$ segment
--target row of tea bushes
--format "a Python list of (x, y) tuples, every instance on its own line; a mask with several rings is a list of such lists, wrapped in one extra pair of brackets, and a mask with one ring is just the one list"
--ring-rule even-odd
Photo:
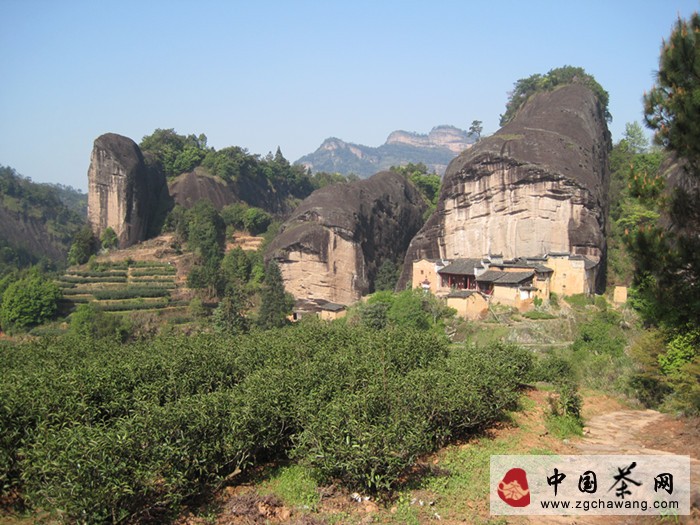
[(235, 337), (222, 335), (170, 336), (124, 345), (114, 341), (65, 338), (0, 349), (0, 400), (0, 487), (20, 493), (30, 505), (45, 509), (61, 509), (68, 520), (95, 523), (115, 522), (177, 507), (183, 499), (202, 492), (232, 472), (280, 457), (292, 457), (313, 467), (320, 479), (372, 491), (393, 489), (408, 473), (418, 457), (449, 441), (490, 424), (516, 403), (519, 386), (531, 367), (530, 353), (512, 346), (453, 348), (433, 334), (409, 329), (377, 331), (318, 322)]

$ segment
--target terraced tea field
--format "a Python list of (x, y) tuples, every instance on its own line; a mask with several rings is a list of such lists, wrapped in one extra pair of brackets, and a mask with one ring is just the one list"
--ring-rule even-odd
[(186, 307), (187, 302), (174, 300), (173, 293), (178, 287), (176, 279), (176, 267), (169, 262), (151, 261), (118, 261), (101, 263), (95, 269), (69, 268), (65, 274), (59, 278), (58, 283), (63, 292), (62, 310), (67, 312), (73, 309), (76, 304), (92, 302), (100, 311), (121, 312), (170, 309)]

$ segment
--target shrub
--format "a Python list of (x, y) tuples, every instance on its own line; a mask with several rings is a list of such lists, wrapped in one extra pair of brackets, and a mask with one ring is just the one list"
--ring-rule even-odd
[(25, 330), (31, 327), (42, 323), (53, 317), (57, 310), (58, 302), (61, 297), (61, 291), (57, 284), (38, 275), (35, 275), (16, 281), (8, 286), (2, 296), (2, 303), (0, 307), (0, 323), (5, 330), (14, 329)]
[(521, 314), (526, 318), (533, 320), (537, 320), (554, 319), (557, 317), (549, 313), (536, 310), (532, 310)]
[(176, 268), (171, 266), (160, 266), (158, 267), (145, 267), (144, 269), (136, 270), (132, 270), (131, 277), (161, 276), (171, 276), (177, 272)]

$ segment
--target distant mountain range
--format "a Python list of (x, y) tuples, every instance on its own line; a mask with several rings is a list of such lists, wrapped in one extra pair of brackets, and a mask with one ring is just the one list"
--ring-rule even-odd
[(313, 172), (336, 172), (345, 175), (353, 173), (362, 178), (366, 178), (380, 171), (396, 166), (421, 162), (437, 174), (442, 175), (451, 160), (474, 143), (476, 139), (466, 131), (453, 126), (443, 125), (435, 127), (427, 134), (421, 134), (399, 130), (391, 133), (384, 144), (378, 147), (373, 147), (346, 142), (337, 138), (327, 138), (316, 151), (301, 158), (294, 163), (303, 165)]

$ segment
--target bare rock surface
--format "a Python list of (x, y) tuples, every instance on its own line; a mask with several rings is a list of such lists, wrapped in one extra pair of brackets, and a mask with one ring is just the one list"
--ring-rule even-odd
[(532, 96), (509, 124), (464, 152), (451, 162), (446, 172), (437, 209), (411, 243), (404, 262), (404, 270), (399, 287), (410, 280), (413, 261), (422, 258), (480, 257), (487, 254), (501, 254), (508, 258), (558, 252), (580, 253), (601, 262), (596, 282), (603, 287), (605, 278), (607, 199), (609, 180), (608, 153), (612, 145), (603, 110), (592, 91), (583, 85), (573, 84)]
[(267, 249), (266, 257), (278, 260), (285, 283), (285, 289), (299, 299), (321, 299), (342, 304), (350, 304), (374, 289), (374, 280), (378, 269), (385, 260), (400, 261), (411, 239), (421, 226), (426, 204), (415, 188), (401, 175), (388, 171), (379, 173), (368, 179), (349, 184), (339, 184), (319, 189), (302, 202), (282, 228), (279, 234)]
[(168, 196), (164, 175), (149, 170), (146, 166), (141, 150), (133, 140), (117, 134), (107, 133), (97, 138), (94, 143), (88, 175), (88, 220), (98, 237), (109, 226), (117, 233), (121, 249), (146, 239), (149, 232), (150, 223), (155, 217), (164, 196)]

